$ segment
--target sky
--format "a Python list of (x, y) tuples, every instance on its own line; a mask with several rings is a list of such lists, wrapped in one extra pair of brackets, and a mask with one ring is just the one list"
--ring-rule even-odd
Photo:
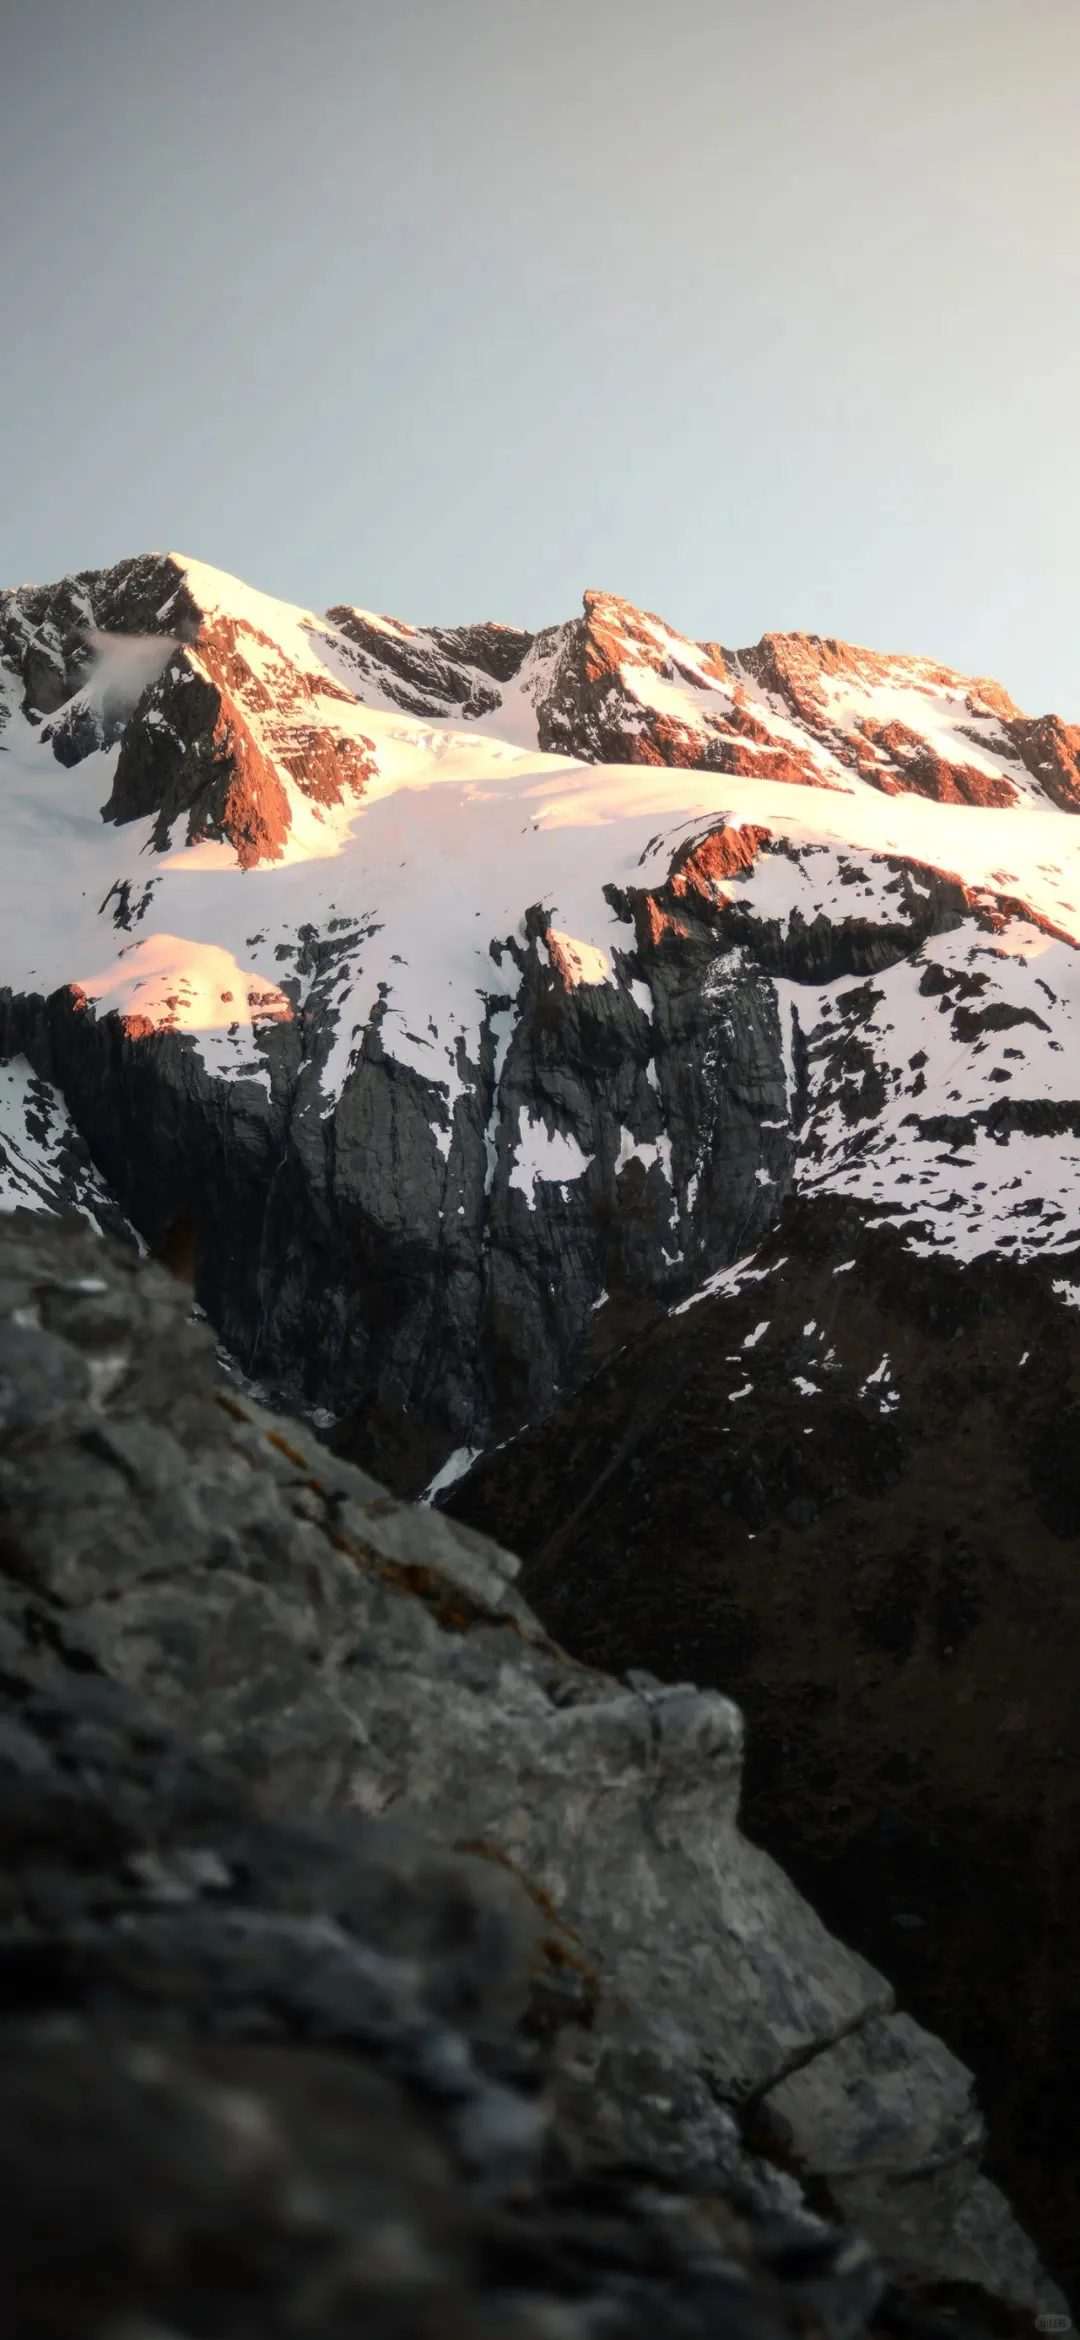
[(47, 579), (153, 547), (179, 549), (316, 609), (344, 600), (422, 622), (496, 617), (531, 628), (573, 614), (590, 584), (628, 596), (687, 633), (740, 646), (770, 629), (804, 628), (998, 675), (1023, 706), (1080, 717), (1080, 0), (302, 0), (4, 0), (0, 30), (0, 584)]

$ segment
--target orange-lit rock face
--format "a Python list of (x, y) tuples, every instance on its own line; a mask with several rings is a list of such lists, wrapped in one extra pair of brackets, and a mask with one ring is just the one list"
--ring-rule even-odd
[(751, 867), (762, 849), (772, 841), (772, 830), (750, 823), (743, 826), (726, 825), (710, 832), (703, 838), (682, 848), (673, 861), (670, 882), (674, 893), (679, 896), (697, 893), (714, 900), (725, 899), (724, 882)]
[[(939, 802), (1004, 808), (1018, 803), (1020, 791), (1004, 774), (988, 772), (967, 758), (943, 753), (921, 729), (924, 708), (928, 735), (943, 702), (971, 719), (951, 724), (953, 735), (1028, 770), (1052, 800), (1071, 810), (1080, 806), (1080, 734), (1051, 716), (1035, 723), (1022, 716), (1006, 690), (990, 678), (969, 678), (924, 658), (886, 656), (838, 640), (802, 634), (766, 634), (758, 644), (727, 657), (731, 670), (749, 676), (837, 761), (887, 794), (916, 793)], [(901, 694), (912, 709), (910, 721), (859, 711), (859, 701)], [(839, 708), (846, 694), (852, 709), (850, 722), (839, 720)]]
[(974, 682), (931, 659), (883, 654), (836, 638), (798, 632), (766, 634), (752, 647), (728, 654), (738, 672), (752, 675), (758, 684), (784, 701), (791, 712), (814, 728), (826, 717), (831, 703), (828, 684), (845, 682), (867, 690), (888, 687), (903, 677), (926, 691), (953, 689), (966, 697), (970, 712), (1016, 715), (1017, 711), (1007, 693), (995, 682), (981, 678)]
[(136, 1039), (161, 1031), (211, 1032), (289, 1022), (294, 1014), (290, 1000), (276, 985), (240, 967), (232, 953), (218, 944), (196, 943), (183, 937), (157, 932), (130, 944), (113, 964), (69, 987), (74, 1008), (84, 1011), (92, 1001), (99, 1013), (119, 1014), (126, 1037)]
[(186, 813), (188, 843), (214, 837), (232, 843), (242, 867), (282, 858), (292, 823), (288, 782), (314, 803), (329, 807), (362, 793), (375, 763), (371, 742), (341, 728), (341, 702), (354, 706), (351, 695), (326, 674), (300, 670), (266, 634), (236, 618), (201, 619), (194, 643), (178, 648), (161, 676), (142, 697), (126, 727), (106, 818), (120, 822), (156, 813), (155, 843), (164, 850), (173, 822)]
[(1054, 714), (1035, 719), (1016, 715), (1006, 726), (1019, 756), (1029, 772), (1053, 803), (1063, 810), (1080, 811), (1080, 726), (1067, 724)]
[[(722, 654), (717, 645), (694, 645), (676, 634), (651, 612), (641, 611), (620, 597), (589, 589), (584, 596), (584, 625), (583, 664), (587, 681), (593, 684), (616, 678), (628, 661), (652, 667), (659, 674), (672, 664), (684, 679), (696, 684), (702, 678), (723, 689), (730, 685)], [(695, 655), (680, 667), (679, 648)]]
[[(338, 806), (363, 792), (374, 766), (374, 750), (358, 721), (359, 698), (323, 663), (318, 622), (284, 608), (280, 640), (258, 623), (261, 608), (277, 610), (237, 583), (170, 556), (151, 555), (17, 595), (0, 596), (0, 651), (24, 673), (27, 706), (48, 717), (41, 735), (68, 768), (100, 748), (121, 747), (105, 818), (118, 823), (153, 817), (155, 846), (164, 849), (174, 822), (184, 817), (188, 842), (209, 838), (231, 842), (243, 867), (282, 857), (292, 825), (292, 790), (320, 809)], [(220, 588), (237, 593), (235, 609), (212, 598)]]
[[(970, 765), (956, 765), (928, 751), (924, 740), (901, 722), (878, 723), (871, 717), (860, 718), (860, 733), (878, 753), (860, 766), (864, 777), (871, 778), (887, 794), (913, 792), (938, 802), (1004, 807), (1017, 803), (1018, 791), (1003, 777), (993, 777)], [(887, 757), (888, 768), (880, 760)]]
[(729, 882), (752, 868), (760, 853), (772, 846), (773, 831), (757, 824), (725, 823), (680, 847), (673, 859), (667, 885), (660, 894), (646, 891), (632, 895), (632, 904), (639, 945), (655, 948), (666, 939), (685, 940), (689, 930), (685, 917), (680, 915), (679, 905), (684, 903), (691, 914), (695, 905), (717, 910), (730, 900)]
[(688, 930), (685, 922), (661, 904), (653, 894), (646, 893), (635, 898), (634, 909), (639, 946), (645, 941), (654, 949), (667, 938), (686, 940)]
[(360, 794), (374, 762), (371, 743), (341, 733), (341, 708), (354, 706), (353, 695), (324, 671), (297, 668), (265, 633), (234, 618), (219, 616), (201, 626), (196, 646), (198, 660), (221, 692), (223, 706), (236, 718), (257, 719), (264, 749), (310, 799), (325, 805), (339, 804), (348, 789)]
[(669, 715), (653, 714), (649, 731), (628, 731), (621, 760), (636, 764), (708, 770), (739, 776), (819, 787), (829, 785), (809, 752), (803, 754), (773, 740), (767, 730), (748, 710), (735, 703), (727, 721), (707, 711), (696, 728)]
[[(882, 686), (893, 679), (897, 661), (837, 639), (801, 633), (767, 633), (758, 644), (737, 653), (737, 670), (750, 675), (762, 688), (784, 702), (792, 714), (816, 731), (828, 719), (829, 699), (825, 686), (827, 681), (855, 682), (864, 686)], [(937, 668), (931, 670), (937, 680), (944, 680), (948, 670)]]
[(188, 842), (207, 837), (228, 838), (243, 866), (280, 857), (290, 824), (288, 799), (280, 776), (261, 749), (236, 699), (210, 677), (196, 652), (177, 650), (161, 678), (142, 698), (126, 728), (105, 817), (118, 823), (157, 815), (153, 842), (164, 850), (174, 822), (186, 814)]
[[(657, 619), (609, 596), (586, 594), (584, 676), (603, 696), (597, 729), (604, 760), (613, 760), (616, 747), (629, 762), (691, 766), (806, 785), (836, 785), (827, 768), (845, 767), (887, 794), (915, 792), (940, 802), (1004, 808), (1019, 802), (1020, 791), (1011, 779), (934, 745), (932, 733), (946, 706), (952, 735), (1028, 772), (1053, 803), (1080, 810), (1080, 730), (1053, 716), (1026, 719), (1003, 688), (990, 678), (969, 679), (929, 659), (882, 655), (828, 636), (766, 634), (758, 644), (738, 651), (684, 641)], [(648, 705), (644, 673), (669, 678), (683, 689), (683, 709), (678, 715)], [(873, 713), (873, 702), (899, 698), (911, 710), (909, 719)]]
[(814, 787), (844, 787), (846, 771), (889, 794), (916, 793), (938, 802), (1006, 809), (1021, 800), (1025, 769), (1055, 804), (1080, 809), (1080, 734), (1051, 717), (1034, 723), (1021, 715), (1004, 689), (983, 677), (973, 681), (929, 659), (880, 655), (830, 637), (770, 634), (746, 650), (726, 650), (713, 641), (694, 642), (612, 594), (588, 591), (581, 620), (551, 632), (552, 671), (536, 701), (540, 746), (593, 761), (688, 768)]
[(584, 596), (584, 618), (565, 628), (551, 684), (537, 704), (540, 746), (596, 761), (710, 770), (813, 786), (830, 785), (810, 745), (782, 737), (750, 705), (729, 656), (716, 642), (696, 643), (674, 632), (662, 619), (610, 594), (590, 590)]

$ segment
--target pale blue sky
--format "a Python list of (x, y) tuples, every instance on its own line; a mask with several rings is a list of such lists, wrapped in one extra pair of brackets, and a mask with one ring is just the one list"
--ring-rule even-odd
[(46, 577), (152, 546), (177, 546), (316, 607), (344, 598), (422, 621), (497, 616), (530, 626), (572, 613), (589, 583), (627, 594), (691, 633), (746, 643), (766, 628), (807, 627), (999, 674), (1023, 704), (1080, 714), (1080, 0), (350, 0), (6, 0), (0, 24), (0, 286), (4, 337), (0, 582)]

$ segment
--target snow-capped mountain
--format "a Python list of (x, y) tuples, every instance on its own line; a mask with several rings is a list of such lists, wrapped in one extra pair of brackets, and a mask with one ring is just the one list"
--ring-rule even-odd
[[(582, 617), (533, 635), (492, 623), (424, 630), (342, 605), (321, 616), (275, 601), (193, 560), (155, 555), (0, 597), (0, 1027), (4, 1197), (118, 1208), (151, 1244), (182, 1221), (193, 1233), (199, 1295), (243, 1366), (339, 1422), (339, 1436), (406, 1485), (418, 1485), (542, 1412), (639, 1313), (677, 1304), (755, 1248), (790, 1189), (837, 1190), (901, 1224), (916, 1251), (1061, 1255), (1063, 1300), (1080, 1231), (1080, 1094), (1073, 1022), (1080, 1009), (1080, 728), (1022, 714), (996, 683), (814, 637), (773, 635), (742, 652), (693, 642), (609, 594), (587, 593)], [(42, 1122), (30, 1158), (26, 1107), (43, 1082), (95, 1167), (72, 1184)]]

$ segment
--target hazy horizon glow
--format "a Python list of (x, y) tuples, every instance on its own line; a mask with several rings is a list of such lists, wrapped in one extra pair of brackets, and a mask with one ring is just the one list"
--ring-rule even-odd
[(1080, 718), (1080, 140), (1080, 6), (1063, 0), (667, 0), (440, 0), (185, 0), (9, 0), (0, 52), (0, 173), (7, 226), (0, 272), (7, 353), (0, 584), (42, 578), (177, 544), (271, 593), (318, 608), (349, 600), (421, 623), (495, 616), (530, 628), (573, 613), (587, 584), (626, 594), (690, 635), (746, 644), (767, 629), (804, 628), (997, 675), (1022, 704)]

